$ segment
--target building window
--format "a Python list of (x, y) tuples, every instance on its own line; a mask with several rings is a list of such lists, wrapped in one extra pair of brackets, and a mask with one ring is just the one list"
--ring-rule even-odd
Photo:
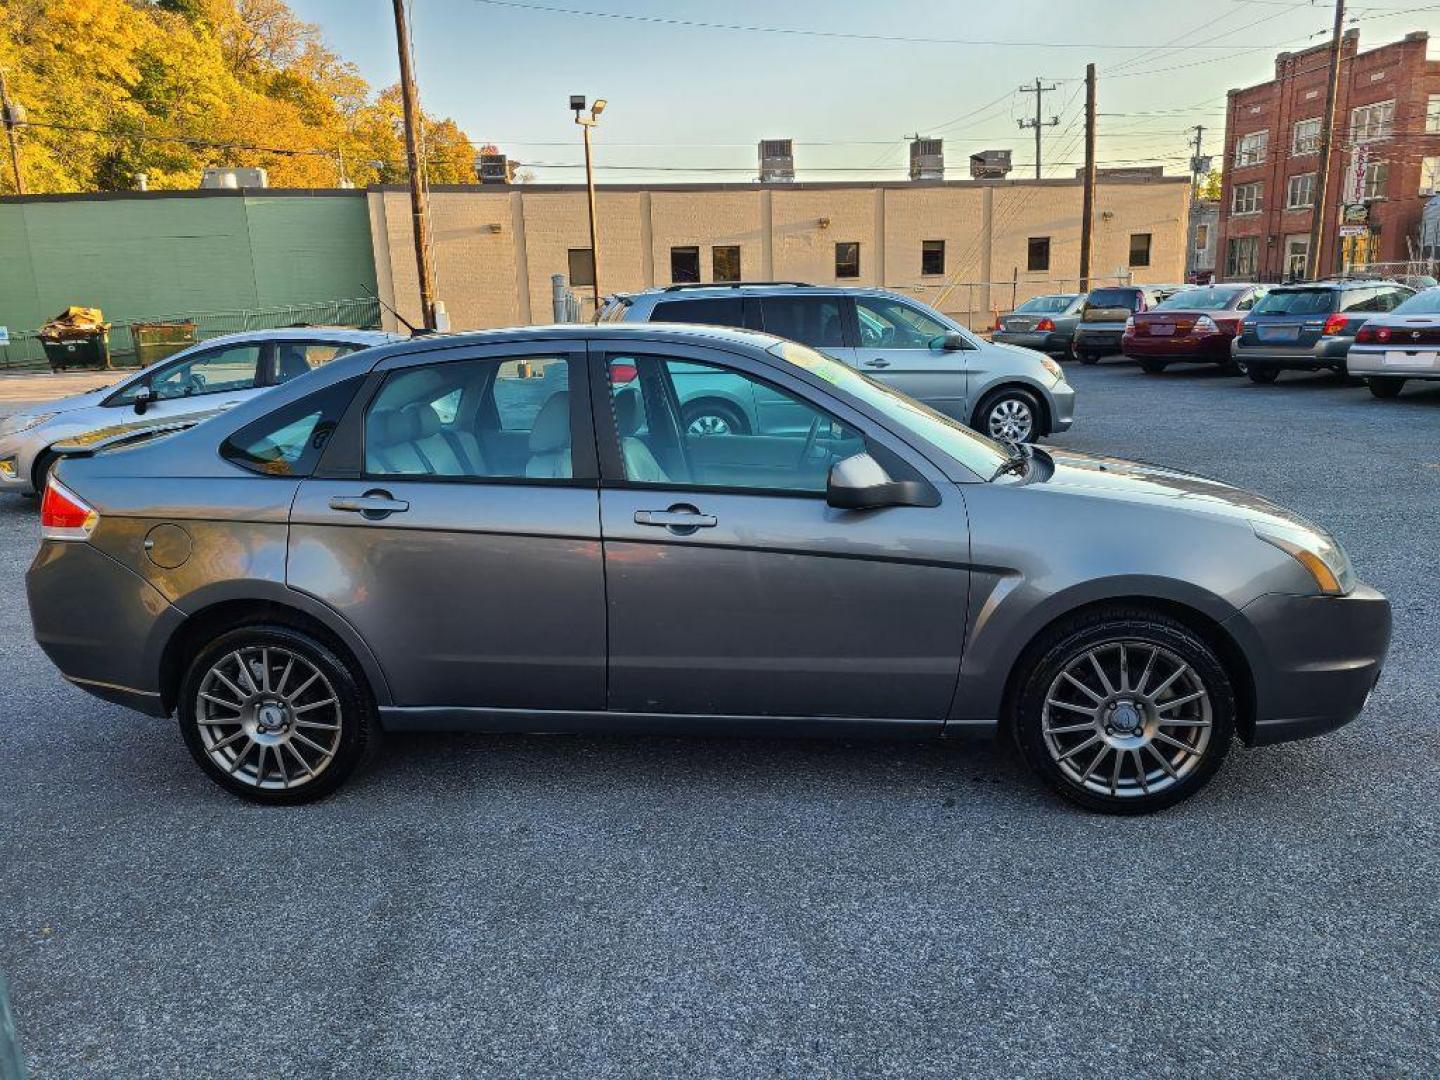
[(1028, 237), (1027, 264), (1027, 270), (1032, 272), (1039, 271), (1048, 271), (1050, 267), (1050, 257), (1051, 237)]
[(1236, 185), (1232, 191), (1232, 214), (1240, 215), (1257, 213), (1261, 210), (1262, 201), (1263, 183), (1255, 183)]
[(1385, 198), (1385, 190), (1388, 183), (1388, 161), (1372, 161), (1367, 164), (1365, 170), (1361, 196), (1363, 200), (1367, 201)]
[(1421, 173), (1419, 194), (1423, 196), (1433, 195), (1440, 191), (1440, 156), (1424, 156), (1421, 162)]
[(1245, 167), (1260, 164), (1265, 161), (1268, 143), (1268, 130), (1240, 136), (1236, 143), (1234, 163), (1238, 167)]
[(945, 273), (945, 242), (941, 240), (927, 240), (922, 242), (922, 262), (921, 271), (922, 275), (939, 275)]
[(700, 282), (699, 249), (696, 245), (670, 248), (671, 280), (674, 284), (695, 283)]
[(1317, 153), (1319, 148), (1320, 134), (1322, 122), (1321, 118), (1313, 118), (1296, 122), (1293, 128), (1292, 149), (1292, 155), (1305, 155)]
[(1440, 133), (1440, 94), (1433, 94), (1428, 97), (1425, 129), (1428, 134)]
[(840, 242), (835, 244), (835, 278), (860, 278), (860, 244), (856, 242)]
[(1130, 234), (1129, 267), (1149, 267), (1151, 260), (1151, 244), (1152, 234), (1148, 233)]
[(714, 282), (738, 282), (742, 281), (741, 264), (741, 250), (740, 245), (712, 246), (712, 277)]
[(1286, 237), (1286, 274), (1289, 279), (1302, 279), (1307, 276), (1308, 268), (1308, 260), (1309, 238), (1308, 234), (1295, 234)]
[(569, 249), (568, 254), (569, 283), (571, 287), (586, 286), (591, 286), (595, 283), (593, 253), (588, 247), (583, 249)]
[(1315, 173), (1308, 173), (1290, 177), (1287, 186), (1287, 209), (1301, 209), (1313, 206), (1314, 196)]
[(1392, 133), (1395, 102), (1392, 100), (1353, 109), (1351, 115), (1351, 140), (1363, 140), (1389, 137)]
[(1259, 237), (1240, 237), (1228, 239), (1226, 257), (1226, 277), (1232, 280), (1252, 280), (1256, 275), (1258, 267)]
[(1200, 223), (1195, 226), (1194, 233), (1194, 250), (1198, 253), (1202, 253), (1207, 250), (1209, 242), (1209, 223)]

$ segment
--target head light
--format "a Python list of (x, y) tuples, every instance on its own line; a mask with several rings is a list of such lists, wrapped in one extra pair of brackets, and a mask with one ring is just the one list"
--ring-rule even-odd
[(0, 420), (0, 435), (14, 434), (25, 431), (40, 425), (51, 419), (57, 414), (52, 412), (40, 414), (17, 414)]
[(1040, 361), (1044, 369), (1056, 379), (1058, 380), (1063, 378), (1063, 370), (1060, 365), (1052, 358), (1048, 356), (1043, 356)]
[(1252, 520), (1251, 525), (1258, 538), (1284, 551), (1301, 564), (1314, 580), (1320, 592), (1329, 595), (1344, 595), (1354, 588), (1353, 573), (1348, 555), (1339, 543), (1326, 534), (1297, 525), (1290, 525), (1277, 522)]

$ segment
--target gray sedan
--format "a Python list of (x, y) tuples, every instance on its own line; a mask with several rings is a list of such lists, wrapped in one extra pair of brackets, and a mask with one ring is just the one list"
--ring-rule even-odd
[(1068, 359), (1074, 357), (1073, 346), (1074, 333), (1080, 321), (1080, 313), (1087, 294), (1056, 294), (1035, 297), (1021, 304), (1011, 313), (999, 316), (991, 338), (993, 342), (1027, 348)]
[[(1054, 789), (1084, 807), (1126, 814), (1162, 808), (1196, 792), (1216, 770), (1234, 739), (1257, 745), (1324, 733), (1356, 717), (1378, 678), (1391, 630), (1388, 601), (1355, 579), (1345, 552), (1325, 530), (1254, 494), (1197, 476), (1118, 460), (999, 444), (812, 349), (755, 332), (653, 325), (517, 329), (409, 342), (345, 357), (195, 428), (110, 450), (101, 439), (60, 462), (42, 500), (42, 544), (26, 579), (36, 638), (66, 678), (95, 695), (159, 717), (173, 716), (197, 764), (227, 791), (263, 803), (298, 803), (330, 793), (362, 762), (380, 730), (753, 732), (843, 736), (941, 735), (1001, 727)], [(774, 433), (692, 434), (684, 423), (679, 384), (696, 369), (782, 397), (810, 419)]]
[(28, 494), (43, 489), (45, 476), (56, 459), (54, 445), (119, 425), (167, 424), (233, 406), (340, 355), (401, 338), (384, 332), (324, 327), (295, 327), (244, 332), (206, 340), (110, 385), (48, 403), (34, 410), (0, 419), (0, 490)]

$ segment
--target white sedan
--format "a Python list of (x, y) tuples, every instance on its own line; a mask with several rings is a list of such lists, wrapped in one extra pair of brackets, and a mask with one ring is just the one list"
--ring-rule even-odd
[(1372, 393), (1379, 398), (1395, 398), (1409, 380), (1440, 381), (1440, 287), (1434, 287), (1414, 295), (1389, 312), (1368, 321), (1361, 327), (1348, 354), (1348, 370), (1351, 375), (1365, 378)]

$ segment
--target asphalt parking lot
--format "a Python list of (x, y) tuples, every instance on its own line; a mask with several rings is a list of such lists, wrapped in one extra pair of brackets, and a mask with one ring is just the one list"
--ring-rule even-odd
[(1440, 387), (1383, 403), (1328, 376), (1287, 376), (1268, 388), (1199, 368), (1150, 377), (1114, 360), (1095, 369), (1066, 365), (1080, 395), (1077, 426), (1059, 445), (1174, 464), (1252, 487), (1334, 528), (1363, 576), (1393, 599), (1396, 630), (1389, 663), (1365, 716), (1322, 740), (1235, 753), (1217, 780), (1190, 803), (1151, 819), (1125, 820), (1081, 814), (1046, 794), (1008, 751), (987, 740), (935, 745), (614, 738), (392, 737), (381, 760), (329, 802), (293, 810), (260, 809), (229, 799), (200, 775), (171, 727), (96, 701), (63, 683), (31, 641), (21, 579), (36, 544), (33, 502), (0, 502), (0, 968), (9, 974), (22, 1043), (36, 1077), (587, 1076), (1434, 1077), (1440, 1054), (1440, 597), (1434, 560), (1440, 509)]

